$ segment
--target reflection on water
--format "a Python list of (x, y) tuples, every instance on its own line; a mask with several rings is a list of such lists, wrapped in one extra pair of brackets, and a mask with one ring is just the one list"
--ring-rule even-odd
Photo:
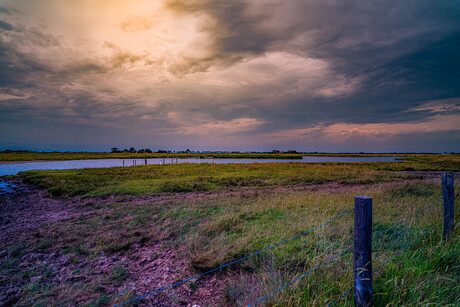
[(188, 158), (180, 159), (172, 158), (162, 159), (158, 158), (150, 159), (109, 159), (79, 160), (57, 161), (34, 162), (0, 165), (0, 176), (11, 175), (15, 175), (19, 172), (33, 170), (55, 170), (72, 169), (95, 168), (132, 166), (136, 165), (155, 164), (159, 165), (181, 163), (202, 163), (225, 164), (271, 163), (286, 163), (291, 162), (300, 163), (323, 162), (395, 162), (401, 157), (332, 157), (322, 156), (318, 157), (306, 156), (301, 159), (296, 160), (288, 159), (218, 159), (208, 158), (204, 159), (194, 158)]

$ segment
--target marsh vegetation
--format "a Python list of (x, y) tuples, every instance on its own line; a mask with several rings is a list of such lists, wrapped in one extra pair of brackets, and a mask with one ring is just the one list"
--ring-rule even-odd
[[(306, 231), (352, 208), (354, 195), (370, 195), (375, 203), (415, 189), (420, 189), (374, 208), (374, 231), (379, 232), (441, 199), (440, 170), (460, 170), (459, 156), (415, 156), (407, 163), (365, 163), (285, 164), (217, 165), (211, 164), (189, 165), (140, 166), (121, 168), (29, 172), (7, 179), (14, 182), (24, 181), (40, 188), (2, 200), (2, 229), (9, 229), (2, 234), (1, 267), (2, 300), (11, 300), (15, 305), (72, 305), (107, 306), (115, 304), (240, 258)], [(348, 215), (310, 234), (215, 273), (147, 298), (146, 302), (162, 306), (188, 304), (242, 306), (252, 303), (345, 249), (352, 243), (353, 215)], [(441, 241), (442, 225), (399, 256), (374, 277), (375, 306), (394, 305), (456, 305), (459, 300), (459, 278), (460, 272), (458, 226), (451, 241)], [(266, 300), (269, 306), (323, 306), (333, 302), (352, 285), (352, 254), (348, 253)], [(375, 268), (403, 249), (425, 230), (441, 220), (443, 208), (439, 205), (373, 240)], [(352, 294), (340, 300), (340, 306), (352, 306)]]

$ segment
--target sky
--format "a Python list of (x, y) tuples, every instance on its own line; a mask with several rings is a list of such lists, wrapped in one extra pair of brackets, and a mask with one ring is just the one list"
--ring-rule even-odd
[(178, 150), (224, 150), (257, 151), (286, 150), (332, 152), (460, 152), (460, 1), (444, 0), (366, 1), (318, 0), (68, 0), (0, 0), (0, 149), (107, 151), (112, 147)]

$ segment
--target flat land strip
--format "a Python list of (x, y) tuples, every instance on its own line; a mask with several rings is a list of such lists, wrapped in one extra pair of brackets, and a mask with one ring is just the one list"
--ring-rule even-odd
[(230, 154), (216, 154), (194, 153), (84, 153), (74, 152), (70, 153), (52, 152), (8, 152), (10, 153), (0, 152), (0, 161), (50, 161), (73, 160), (100, 159), (133, 159), (156, 158), (221, 158), (244, 159), (248, 158), (271, 159), (301, 159), (305, 155), (297, 154)]
[[(217, 165), (213, 164), (185, 165), (154, 165), (117, 168), (50, 171), (32, 171), (3, 179), (20, 186), (19, 192), (0, 196), (0, 237), (2, 244), (0, 251), (0, 304), (20, 306), (57, 305), (112, 306), (238, 259), (304, 232), (352, 208), (355, 194), (372, 196), (375, 203), (412, 191), (400, 197), (375, 206), (373, 212), (374, 232), (381, 231), (416, 213), (441, 199), (440, 170), (460, 171), (460, 155), (413, 155), (405, 163), (285, 163)], [(352, 213), (314, 232), (227, 268), (142, 299), (140, 305), (166, 306), (247, 306), (344, 250), (352, 243), (353, 227)], [(430, 305), (455, 306), (459, 300), (460, 261), (457, 226), (451, 241), (442, 242), (442, 222), (432, 232), (396, 258), (374, 277), (375, 305)], [(324, 306), (338, 299), (352, 284), (352, 253), (347, 253), (310, 275), (279, 292), (266, 301), (270, 306)], [(442, 220), (442, 203), (373, 239), (374, 267), (378, 267), (410, 244), (425, 230)], [(340, 300), (340, 306), (353, 306), (352, 294)], [(456, 178), (456, 192), (460, 180)]]
[(311, 156), (356, 157), (368, 157), (377, 156), (398, 157), (402, 156), (413, 157), (419, 157), (446, 156), (444, 155), (409, 154), (326, 154), (316, 153), (302, 154), (294, 154), (282, 153), (278, 154), (256, 153), (102, 153), (80, 152), (0, 152), (0, 163), (11, 162), (51, 161), (74, 160), (101, 159), (126, 159), (181, 158), (207, 158), (246, 159), (251, 158), (256, 159), (291, 159), (295, 160), (300, 159), (304, 156)]

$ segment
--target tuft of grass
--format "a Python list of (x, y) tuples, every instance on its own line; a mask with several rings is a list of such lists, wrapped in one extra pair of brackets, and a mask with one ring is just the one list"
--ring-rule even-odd
[(122, 284), (129, 276), (125, 268), (126, 264), (120, 264), (120, 265), (113, 267), (110, 273), (109, 279), (114, 283), (117, 284)]

